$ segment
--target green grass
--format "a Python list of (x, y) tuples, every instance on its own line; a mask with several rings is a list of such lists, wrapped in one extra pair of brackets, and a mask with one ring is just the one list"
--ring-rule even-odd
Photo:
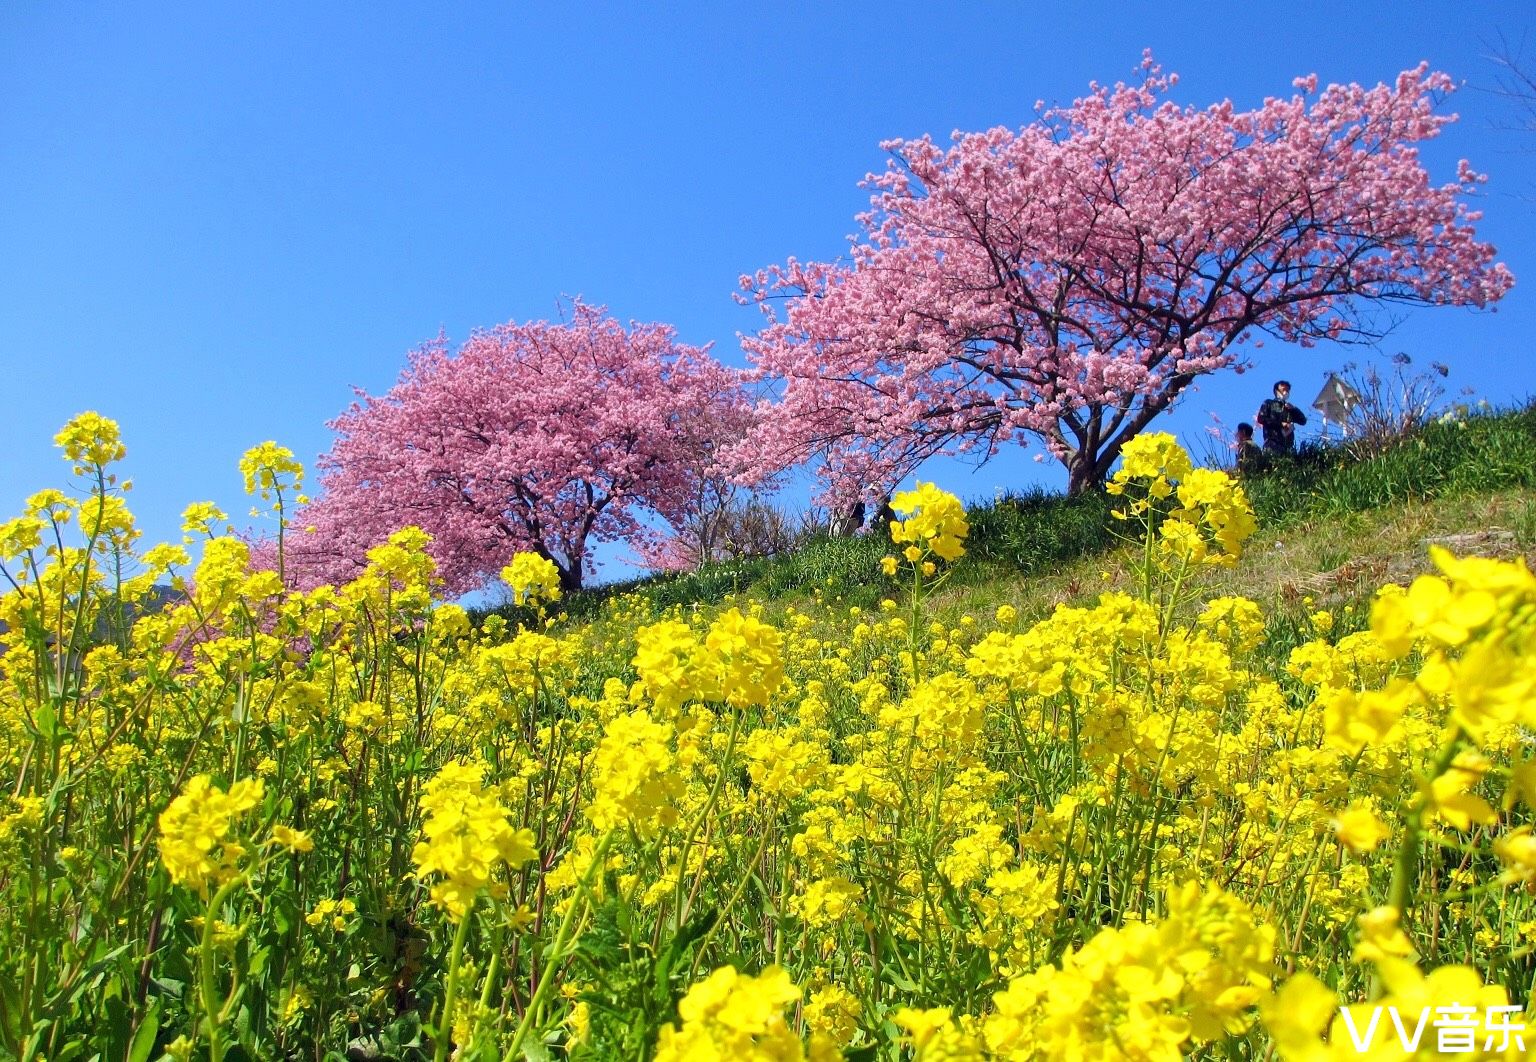
[[(1311, 447), (1244, 482), (1261, 527), (1266, 532), (1325, 525), (1351, 526), (1350, 515), (1444, 499), (1477, 498), (1515, 491), (1503, 519), (1523, 545), (1536, 541), (1536, 501), (1522, 493), (1536, 489), (1536, 401), (1514, 409), (1475, 417), (1458, 424), (1434, 424), (1378, 456), (1360, 460), (1343, 447)], [(656, 610), (718, 601), (735, 592), (764, 602), (801, 597), (816, 590), (851, 605), (870, 606), (889, 593), (889, 582), (879, 575), (878, 560), (891, 550), (884, 535), (872, 533), (849, 538), (818, 537), (789, 555), (708, 566), (695, 572), (633, 579), (586, 589), (570, 596), (563, 606), (569, 619), (580, 621), (599, 615), (605, 602), (629, 593), (643, 594)], [(956, 589), (1007, 586), (1083, 563), (1114, 548), (1110, 499), (1101, 492), (1076, 497), (1036, 490), (971, 507), (966, 563), (955, 568), (952, 584)], [(1321, 545), (1309, 558), (1313, 571), (1329, 571), (1345, 563), (1357, 546), (1347, 539)]]
[(1261, 525), (1277, 527), (1317, 516), (1328, 516), (1449, 496), (1536, 487), (1536, 403), (1528, 403), (1521, 408), (1450, 424), (1434, 424), (1377, 457), (1355, 461), (1343, 447), (1309, 448), (1292, 461), (1285, 462), (1249, 482), (1249, 493)]

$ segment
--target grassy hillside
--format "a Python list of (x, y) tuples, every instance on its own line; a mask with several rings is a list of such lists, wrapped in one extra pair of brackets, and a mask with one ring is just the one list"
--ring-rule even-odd
[[(1536, 544), (1536, 403), (1521, 408), (1430, 427), (1378, 456), (1361, 459), (1343, 447), (1313, 447), (1245, 482), (1260, 525), (1260, 536), (1226, 591), (1300, 599), (1310, 588), (1333, 600), (1348, 580), (1341, 578), (1322, 588), (1314, 577), (1356, 562), (1357, 578), (1409, 570), (1425, 556), (1424, 538), (1497, 529), (1505, 533), (1465, 542), (1472, 550), (1530, 551)], [(1027, 615), (1043, 614), (1053, 603), (1097, 591), (1107, 570), (1110, 583), (1120, 578), (1109, 498), (1099, 493), (1075, 498), (1034, 490), (971, 507), (967, 560), (954, 571), (946, 597), (967, 610), (1008, 600)], [(864, 608), (877, 603), (889, 590), (877, 563), (890, 549), (882, 534), (866, 534), (853, 538), (819, 538), (789, 555), (709, 566), (697, 572), (627, 580), (582, 591), (565, 602), (566, 616), (578, 621), (598, 615), (606, 602), (631, 594), (641, 595), (654, 610), (716, 602), (729, 593), (780, 605), (814, 592)]]

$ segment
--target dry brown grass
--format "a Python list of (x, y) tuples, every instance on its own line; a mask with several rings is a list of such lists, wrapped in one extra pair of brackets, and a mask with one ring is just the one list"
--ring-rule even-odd
[[(1536, 510), (1536, 490), (1513, 490), (1484, 496), (1445, 498), (1315, 520), (1277, 532), (1259, 531), (1238, 566), (1205, 572), (1196, 585), (1203, 599), (1230, 594), (1250, 597), (1269, 608), (1334, 607), (1367, 602), (1377, 587), (1390, 582), (1405, 583), (1431, 568), (1427, 548), (1436, 541), (1461, 554), (1507, 557), (1521, 555), (1536, 568), (1536, 543), (1528, 533)], [(1092, 602), (1103, 589), (1131, 589), (1130, 553), (1120, 550), (1072, 563), (1049, 575), (1011, 580), (1004, 577), (940, 590), (931, 605), (940, 619), (988, 613), (1004, 602), (1013, 605), (1027, 621), (1043, 617), (1059, 604)]]

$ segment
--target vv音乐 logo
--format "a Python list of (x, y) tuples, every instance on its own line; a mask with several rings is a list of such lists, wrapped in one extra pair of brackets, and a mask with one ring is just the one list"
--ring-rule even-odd
[(1355, 1049), (1362, 1053), (1395, 1040), (1407, 1052), (1415, 1052), (1427, 1034), (1432, 1035), (1439, 1053), (1471, 1053), (1481, 1051), (1525, 1050), (1523, 1038), (1525, 1022), (1514, 1018), (1522, 1014), (1522, 1008), (1512, 1005), (1487, 1007), (1480, 1011), (1475, 1007), (1453, 1004), (1406, 1013), (1392, 1005), (1372, 1007), (1364, 1020), (1356, 1013), (1364, 1008), (1340, 1007), (1341, 1019)]

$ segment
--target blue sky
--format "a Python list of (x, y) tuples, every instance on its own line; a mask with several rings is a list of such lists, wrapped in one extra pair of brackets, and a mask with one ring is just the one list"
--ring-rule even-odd
[[(7, 393), (0, 429), (0, 519), (68, 472), (49, 440), (71, 414), (93, 408), (122, 421), (135, 509), (150, 540), (175, 537), (184, 504), (208, 497), (243, 515), (237, 460), (244, 448), (273, 437), (312, 463), (355, 385), (377, 393), (392, 384), (409, 349), (443, 329), (453, 338), (506, 320), (553, 316), (561, 294), (579, 294), (625, 318), (668, 322), (730, 363), (742, 363), (736, 334), (758, 327), (757, 313), (732, 303), (738, 275), (788, 257), (837, 257), (867, 197), (858, 180), (884, 164), (880, 140), (1028, 122), (1035, 99), (1065, 103), (1097, 81), (1130, 77), (1145, 46), (1181, 78), (1174, 98), (1199, 105), (1228, 97), (1243, 108), (1290, 91), (1293, 76), (1377, 83), (1424, 59), (1469, 84), (1446, 104), (1463, 118), (1423, 152), (1435, 178), (1448, 180), (1461, 156), (1489, 175), (1481, 231), (1515, 272), (1518, 285), (1495, 314), (1431, 308), (1408, 311), (1381, 350), (1450, 364), (1450, 383), (1501, 403), (1536, 393), (1536, 131), (1518, 131), (1519, 110), (1491, 91), (1498, 71), (1486, 57), (1503, 35), (1536, 67), (1536, 21), (1512, 3), (853, 3), (788, 5), (238, 4), (11, 3), (0, 9), (0, 369)], [(1333, 348), (1299, 351), (1268, 343), (1251, 374), (1208, 379), (1165, 424), (1195, 440), (1213, 411), (1230, 424), (1249, 416), (1275, 376), (1288, 376), (1308, 399), (1326, 371), (1366, 352)], [(1022, 453), (983, 467), (937, 465), (930, 477), (971, 498), (1034, 483), (1061, 486), (1065, 474)]]

